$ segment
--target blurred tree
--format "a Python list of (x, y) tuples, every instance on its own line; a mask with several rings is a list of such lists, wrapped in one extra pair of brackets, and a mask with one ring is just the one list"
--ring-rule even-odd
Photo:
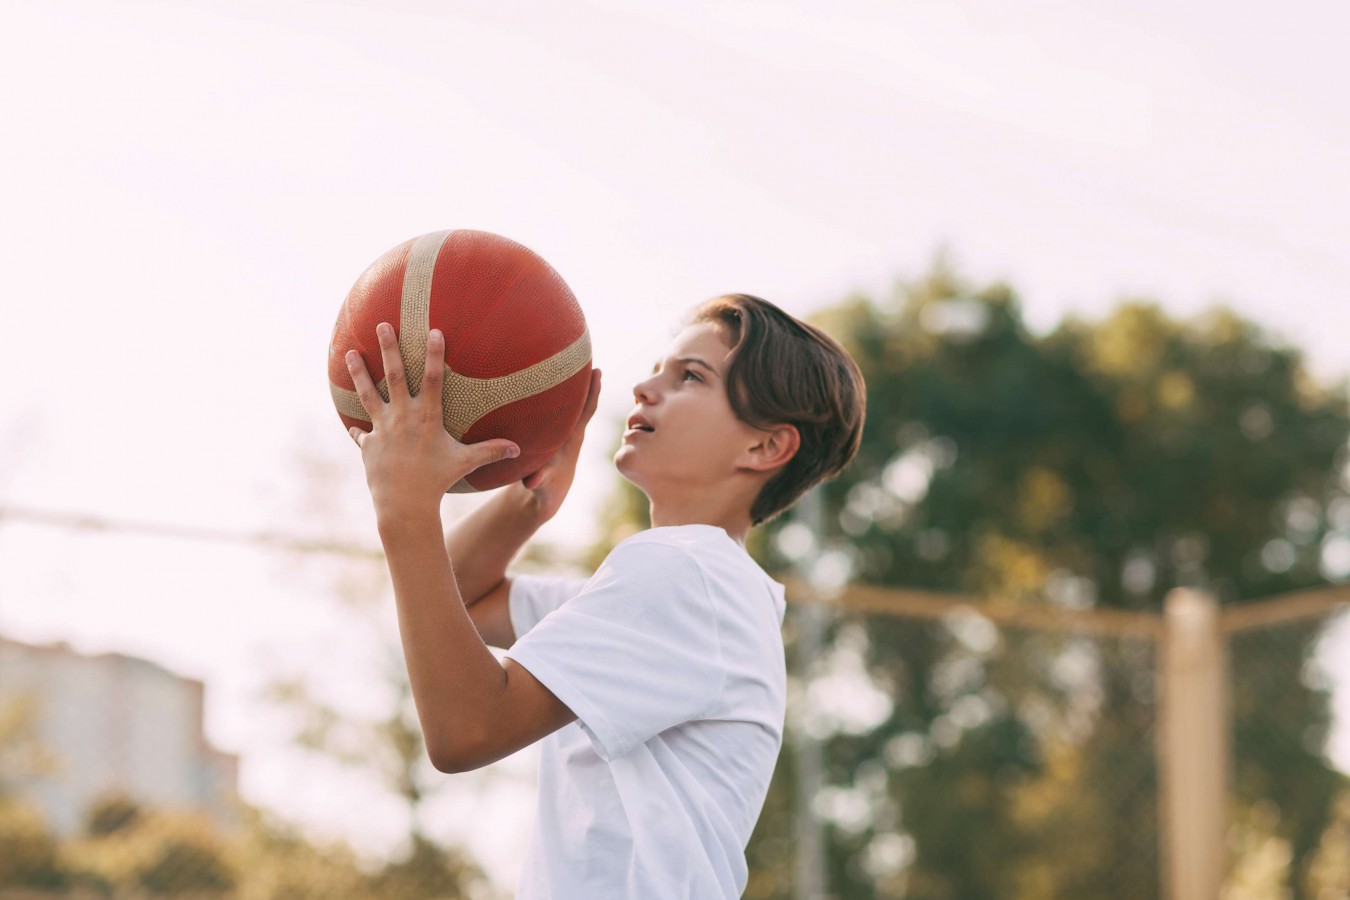
[(1331, 820), (1307, 868), (1306, 893), (1312, 897), (1350, 897), (1350, 793), (1342, 792), (1336, 799)]
[[(1010, 604), (1160, 611), (1165, 593), (1179, 584), (1211, 589), (1227, 604), (1348, 576), (1321, 552), (1347, 518), (1347, 385), (1317, 386), (1304, 369), (1301, 354), (1224, 308), (1178, 322), (1151, 302), (1129, 299), (1099, 323), (1069, 317), (1043, 338), (1028, 333), (1013, 289), (1000, 282), (974, 291), (940, 255), (925, 277), (898, 284), (888, 304), (857, 296), (809, 318), (848, 346), (868, 380), (868, 422), (858, 457), (844, 474), (824, 486), (824, 551), (843, 554), (858, 582), (997, 596)], [(832, 643), (850, 626), (865, 625), (862, 654), (867, 676), (894, 701), (884, 722), (860, 732), (839, 728), (826, 744), (829, 789), (871, 798), (862, 821), (829, 818), (830, 888), (839, 897), (985, 898), (1158, 896), (1154, 652), (1147, 640), (1071, 638), (983, 626), (843, 614), (827, 630)], [(1284, 628), (1263, 659), (1247, 659), (1235, 642), (1233, 672), (1237, 800), (1249, 806), (1262, 797), (1280, 811), (1270, 835), (1291, 849), (1285, 889), (1298, 898), (1342, 779), (1327, 762), (1328, 686), (1299, 676), (1319, 634), (1313, 625)], [(792, 765), (783, 759), (747, 854), (754, 869), (746, 897), (790, 898)], [(592, 564), (632, 530), (647, 527), (645, 498), (625, 480), (610, 502)], [(774, 575), (791, 567), (790, 513), (754, 530), (751, 553)], [(880, 764), (885, 772), (883, 802), (865, 790)], [(783, 633), (792, 653), (792, 608)]]
[(238, 802), (235, 827), (224, 831), (197, 814), (138, 806), (137, 815), (111, 830), (97, 830), (62, 842), (57, 853), (61, 883), (73, 891), (83, 890), (100, 896), (231, 897), (237, 900), (376, 900), (387, 896), (434, 900), (470, 896), (464, 889), (481, 887), (481, 880), (461, 867), (455, 856), (426, 845), (410, 861), (394, 862), (373, 868), (358, 861), (350, 848), (339, 842), (316, 844), (261, 810)]
[(13, 799), (0, 799), (0, 894), (7, 888), (59, 889), (67, 885), (58, 860), (58, 842), (38, 811)]
[(153, 859), (139, 874), (139, 883), (153, 895), (172, 896), (187, 893), (215, 895), (227, 892), (235, 887), (235, 879), (222, 860), (220, 849), (201, 841), (172, 836), (162, 843)]
[(114, 792), (104, 796), (92, 804), (86, 816), (86, 833), (93, 838), (113, 834), (136, 824), (142, 813), (141, 805), (123, 792)]

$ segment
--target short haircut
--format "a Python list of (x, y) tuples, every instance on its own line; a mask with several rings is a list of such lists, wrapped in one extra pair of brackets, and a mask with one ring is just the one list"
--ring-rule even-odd
[(815, 485), (835, 477), (849, 464), (860, 445), (865, 416), (866, 386), (857, 364), (839, 342), (817, 327), (793, 317), (766, 300), (744, 293), (725, 294), (699, 304), (690, 315), (687, 325), (712, 322), (721, 328), (731, 344), (725, 381), (730, 406), (740, 420), (756, 428), (766, 429), (787, 423), (797, 427), (801, 445), (793, 457), (762, 486), (750, 509), (752, 526), (764, 523), (786, 510)]

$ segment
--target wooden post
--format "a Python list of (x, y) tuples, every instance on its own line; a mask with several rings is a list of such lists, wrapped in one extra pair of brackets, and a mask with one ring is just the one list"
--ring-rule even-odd
[(1158, 655), (1160, 712), (1157, 749), (1160, 786), (1160, 854), (1164, 896), (1170, 900), (1215, 900), (1219, 895), (1226, 867), (1225, 847), (1230, 761), (1227, 642), (1221, 631), (1218, 605), (1212, 595), (1190, 588), (1175, 588), (1165, 597), (1164, 632)]

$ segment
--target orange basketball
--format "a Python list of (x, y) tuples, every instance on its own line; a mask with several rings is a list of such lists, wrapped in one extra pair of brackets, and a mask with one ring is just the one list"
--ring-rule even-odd
[(464, 229), (427, 234), (405, 242), (382, 255), (361, 274), (341, 307), (330, 344), (327, 370), (332, 397), (344, 426), (372, 429), (344, 360), (347, 350), (357, 349), (386, 403), (390, 398), (375, 327), (383, 320), (395, 327), (411, 393), (421, 390), (429, 329), (438, 328), (444, 336), (445, 353), (442, 404), (445, 428), (456, 439), (466, 444), (505, 437), (520, 446), (521, 456), (485, 465), (452, 486), (452, 494), (488, 490), (525, 478), (550, 460), (580, 419), (589, 388), (591, 365), (590, 339), (583, 313), (571, 289), (545, 260), (525, 246), (493, 233)]

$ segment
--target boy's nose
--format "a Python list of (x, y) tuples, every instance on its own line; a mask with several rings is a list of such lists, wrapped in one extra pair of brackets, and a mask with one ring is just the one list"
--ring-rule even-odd
[(651, 402), (651, 398), (654, 396), (651, 388), (648, 382), (644, 381), (635, 385), (633, 389), (634, 399), (640, 401)]

